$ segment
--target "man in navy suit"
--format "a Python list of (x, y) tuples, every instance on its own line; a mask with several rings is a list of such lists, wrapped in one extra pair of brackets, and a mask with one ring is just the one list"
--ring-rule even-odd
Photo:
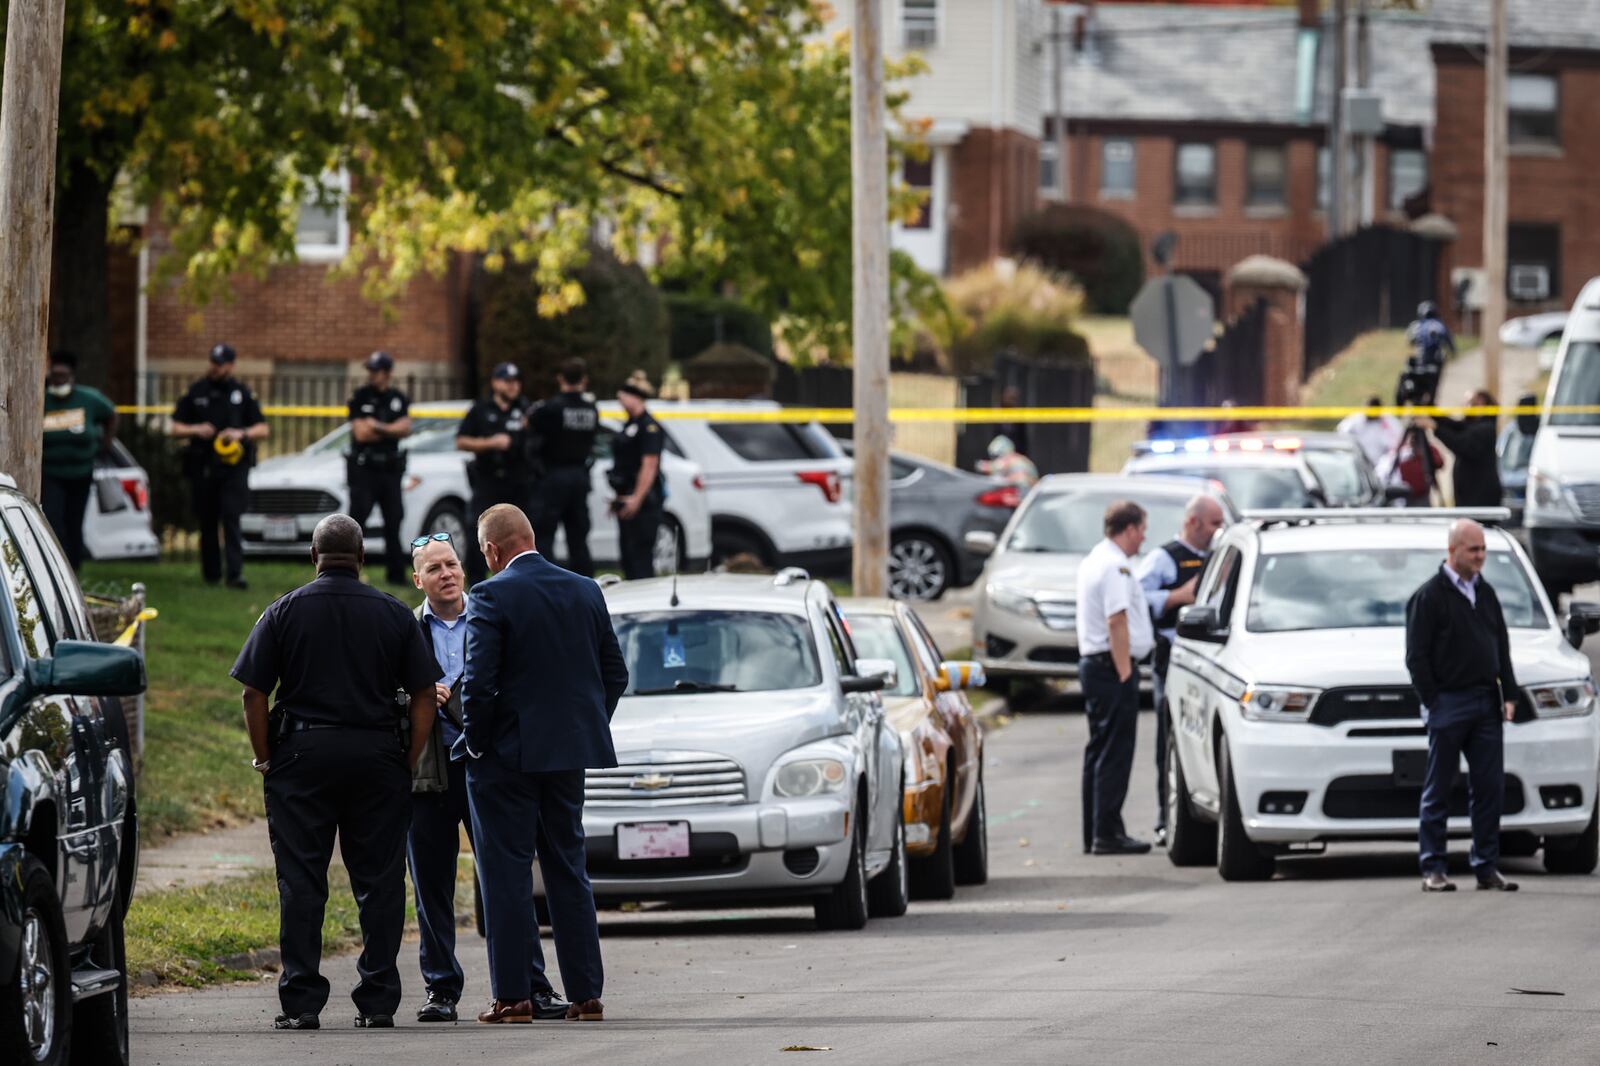
[(537, 554), (530, 520), (520, 508), (503, 503), (487, 509), (478, 521), (478, 543), (494, 577), (473, 587), (462, 692), (463, 732), (453, 751), (468, 758), (466, 781), (482, 887), (493, 1001), (477, 1020), (489, 1024), (531, 1022), (529, 943), (535, 930), (531, 864), (537, 852), (569, 1009), (567, 1020), (602, 1020), (603, 968), (582, 823), (585, 768), (617, 765), (608, 724), (629, 678), (600, 587), (591, 579), (566, 571)]

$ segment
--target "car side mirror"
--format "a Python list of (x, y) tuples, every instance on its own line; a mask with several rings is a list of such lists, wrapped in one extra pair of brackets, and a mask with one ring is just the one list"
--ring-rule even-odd
[(1176, 629), (1178, 636), (1209, 642), (1221, 643), (1226, 640), (1227, 630), (1223, 627), (1216, 607), (1208, 604), (1186, 606), (1180, 610)]
[(994, 532), (985, 530), (973, 530), (965, 533), (963, 537), (963, 545), (966, 550), (974, 555), (986, 557), (992, 554), (997, 547), (998, 539)]
[(980, 663), (973, 661), (944, 661), (940, 666), (936, 684), (937, 691), (959, 691), (982, 687), (987, 681), (985, 671)]
[(59, 695), (130, 697), (145, 692), (147, 684), (144, 657), (134, 649), (116, 645), (87, 641), (62, 640), (55, 644), (52, 657), (32, 660), (26, 666), (27, 689), (31, 695)]
[[(1519, 432), (1523, 435), (1531, 438), (1537, 433), (1540, 422), (1540, 416), (1536, 413), (1525, 413), (1515, 416), (1515, 422)], [(1539, 405), (1539, 398), (1532, 394), (1524, 394), (1518, 398), (1517, 405), (1521, 407), (1530, 407)]]
[(847, 695), (852, 694), (879, 692), (885, 688), (885, 678), (878, 676), (842, 675), (840, 681), (841, 691)]
[(1600, 604), (1584, 602), (1575, 602), (1570, 605), (1565, 624), (1565, 632), (1567, 640), (1574, 648), (1581, 649), (1587, 635), (1600, 631)]
[(861, 658), (856, 660), (856, 677), (881, 680), (883, 688), (894, 688), (898, 683), (898, 668), (894, 660), (881, 658)]

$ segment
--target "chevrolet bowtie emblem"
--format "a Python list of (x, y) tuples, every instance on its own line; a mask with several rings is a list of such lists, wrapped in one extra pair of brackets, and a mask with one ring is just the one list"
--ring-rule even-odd
[(673, 779), (671, 775), (656, 773), (650, 773), (634, 777), (630, 783), (630, 789), (647, 790), (658, 790), (666, 788), (671, 785)]

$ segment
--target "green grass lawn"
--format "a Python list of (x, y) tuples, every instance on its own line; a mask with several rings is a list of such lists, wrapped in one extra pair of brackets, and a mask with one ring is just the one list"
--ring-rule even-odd
[[(1348, 347), (1315, 373), (1302, 389), (1302, 404), (1309, 406), (1362, 406), (1374, 393), (1387, 402), (1392, 402), (1398, 378), (1405, 365), (1410, 349), (1406, 342), (1404, 329), (1389, 329), (1369, 332), (1360, 336)], [(1457, 350), (1464, 352), (1478, 346), (1477, 338), (1470, 336), (1456, 338)]]

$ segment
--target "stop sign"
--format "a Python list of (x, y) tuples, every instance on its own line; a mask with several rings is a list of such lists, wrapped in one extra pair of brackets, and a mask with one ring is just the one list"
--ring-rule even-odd
[(1130, 312), (1135, 340), (1165, 369), (1193, 364), (1214, 334), (1214, 303), (1210, 295), (1188, 276), (1169, 274), (1147, 280), (1131, 303)]

